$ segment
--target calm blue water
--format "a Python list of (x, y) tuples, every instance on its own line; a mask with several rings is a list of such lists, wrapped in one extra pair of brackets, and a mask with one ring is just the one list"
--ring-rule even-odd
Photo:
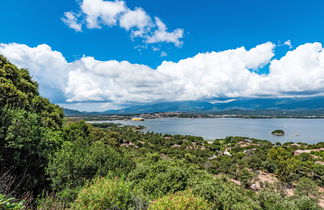
[[(248, 119), (226, 118), (214, 118), (208, 119), (202, 118), (200, 119), (153, 119), (142, 121), (96, 121), (99, 122), (111, 122), (129, 125), (142, 125), (146, 127), (146, 131), (151, 131), (159, 133), (174, 134), (201, 136), (209, 140), (231, 136), (240, 136), (268, 140), (274, 142), (288, 142), (292, 141), (295, 142), (316, 143), (324, 141), (324, 119)], [(278, 129), (283, 129), (287, 135), (284, 136), (275, 136), (271, 134), (272, 131)]]

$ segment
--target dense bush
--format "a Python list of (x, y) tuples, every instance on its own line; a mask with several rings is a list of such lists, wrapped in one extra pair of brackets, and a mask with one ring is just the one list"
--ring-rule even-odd
[(82, 210), (85, 209), (89, 210), (102, 209), (128, 209), (135, 208), (136, 204), (134, 195), (131, 190), (131, 183), (117, 178), (110, 179), (108, 178), (99, 178), (94, 180), (94, 182), (90, 185), (83, 187), (79, 193), (76, 200), (72, 206), (72, 209), (78, 209)]
[(318, 191), (318, 188), (315, 182), (312, 180), (306, 177), (302, 177), (297, 183), (295, 191), (296, 195), (303, 196), (307, 196), (315, 200), (319, 200), (318, 199), (320, 195)]
[(241, 169), (240, 168), (237, 172), (236, 178), (240, 181), (243, 187), (248, 188), (250, 187), (253, 182), (254, 178), (255, 178), (255, 174), (247, 169), (245, 168)]
[(206, 210), (211, 209), (211, 207), (208, 202), (203, 199), (203, 198), (195, 196), (191, 191), (187, 190), (188, 191), (179, 192), (165, 196), (151, 202), (149, 205), (148, 209), (151, 210), (163, 210), (167, 209), (178, 210)]
[[(44, 171), (48, 161), (49, 156), (58, 149), (62, 141), (59, 131), (56, 131), (42, 125), (41, 118), (38, 114), (31, 113), (24, 110), (18, 110), (2, 109), (0, 123), (2, 125), (0, 128), (0, 164), (1, 166), (0, 175), (10, 171), (13, 178), (11, 186), (7, 186), (11, 183), (3, 183), (9, 192), (1, 192), (4, 193), (10, 193), (18, 196), (26, 192), (30, 191), (37, 194), (42, 191), (47, 184), (45, 173)], [(1, 190), (4, 186), (0, 187)], [(9, 190), (10, 187), (13, 191)]]
[(320, 208), (317, 205), (313, 200), (306, 196), (295, 196), (287, 197), (279, 192), (272, 191), (267, 189), (265, 189), (260, 192), (258, 200), (259, 200), (262, 209), (271, 210), (283, 209), (292, 210), (298, 209), (299, 210), (316, 210)]
[(33, 81), (27, 70), (18, 68), (5, 59), (4, 57), (0, 56), (0, 145), (0, 177), (9, 174), (11, 178), (6, 181), (1, 180), (0, 185), (0, 193), (10, 194), (20, 198), (25, 194), (36, 195), (48, 187), (44, 170), (48, 162), (48, 157), (61, 145), (60, 131), (62, 127), (63, 119), (63, 112), (61, 108), (56, 105), (52, 104), (46, 99), (40, 96), (38, 92), (38, 84)]
[(190, 182), (190, 187), (195, 195), (200, 196), (208, 201), (213, 205), (214, 209), (238, 209), (236, 210), (245, 209), (258, 209), (259, 205), (256, 199), (255, 194), (245, 190), (235, 184), (229, 180), (225, 177), (214, 177), (206, 173), (205, 175), (194, 177)]
[(69, 189), (72, 190), (77, 187), (82, 186), (86, 181), (91, 179), (96, 176), (105, 176), (110, 172), (116, 175), (127, 174), (134, 166), (134, 164), (120, 153), (101, 142), (94, 142), (81, 138), (72, 142), (68, 141), (64, 142), (61, 149), (52, 156), (47, 168), (47, 172), (52, 182), (52, 189), (57, 190)]
[(32, 79), (27, 70), (18, 68), (0, 55), (0, 108), (6, 107), (9, 109), (22, 109), (33, 113), (37, 113), (41, 116), (42, 125), (50, 128), (59, 129), (61, 128), (63, 120), (63, 110), (56, 105), (52, 104), (45, 98), (39, 96), (38, 89), (38, 84), (34, 81)]
[(155, 199), (162, 196), (185, 190), (188, 184), (188, 180), (201, 172), (195, 166), (186, 164), (184, 161), (174, 160), (168, 160), (160, 159), (155, 161), (148, 161), (139, 165), (136, 169), (129, 174), (128, 179), (134, 183), (135, 187), (142, 193), (150, 198)]

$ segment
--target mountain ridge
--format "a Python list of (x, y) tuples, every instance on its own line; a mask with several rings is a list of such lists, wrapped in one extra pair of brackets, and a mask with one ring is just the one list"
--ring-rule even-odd
[(166, 102), (147, 104), (131, 106), (123, 109), (115, 110), (109, 110), (101, 112), (85, 112), (74, 110), (69, 109), (65, 109), (65, 115), (77, 115), (100, 114), (134, 114), (151, 113), (174, 112), (201, 113), (214, 113), (233, 110), (250, 111), (270, 110), (303, 111), (315, 111), (324, 109), (324, 97), (313, 97), (311, 98), (293, 98), (249, 99), (235, 99), (220, 101), (194, 101), (172, 102)]

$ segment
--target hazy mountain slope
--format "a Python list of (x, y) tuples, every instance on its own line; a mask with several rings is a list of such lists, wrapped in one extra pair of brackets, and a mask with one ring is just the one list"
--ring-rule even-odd
[(324, 97), (313, 97), (311, 98), (293, 98), (271, 99), (239, 99), (232, 101), (226, 102), (228, 103), (217, 101), (196, 101), (174, 102), (167, 102), (151, 104), (132, 106), (124, 109), (116, 110), (108, 110), (100, 113), (96, 112), (90, 113), (79, 112), (74, 110), (70, 110), (66, 109), (64, 114), (68, 115), (97, 114), (125, 114), (144, 113), (167, 112), (217, 112), (227, 110), (296, 110), (315, 110), (324, 109)]

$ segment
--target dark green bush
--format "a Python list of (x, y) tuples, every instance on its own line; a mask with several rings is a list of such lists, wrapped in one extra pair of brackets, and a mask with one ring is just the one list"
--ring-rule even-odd
[(129, 174), (128, 179), (133, 182), (135, 187), (142, 193), (152, 199), (155, 199), (162, 196), (185, 190), (188, 184), (188, 180), (193, 177), (202, 172), (195, 166), (191, 165), (185, 163), (185, 161), (173, 160), (163, 160), (151, 161), (145, 162), (141, 164), (133, 171)]
[(212, 204), (214, 209), (238, 209), (236, 210), (245, 209), (256, 209), (260, 208), (260, 207), (256, 199), (256, 196), (254, 192), (247, 191), (238, 186), (225, 177), (214, 177), (206, 173), (201, 176), (197, 176), (192, 179), (189, 186), (192, 190), (192, 191), (196, 196), (200, 196), (205, 199)]
[(61, 149), (53, 155), (47, 168), (47, 172), (52, 182), (52, 189), (57, 190), (64, 190), (63, 195), (69, 192), (73, 194), (78, 191), (72, 189), (80, 187), (87, 181), (97, 176), (106, 176), (109, 172), (118, 175), (126, 174), (131, 171), (134, 166), (133, 162), (125, 158), (123, 154), (118, 152), (101, 142), (94, 142), (81, 138), (72, 142), (68, 141), (64, 143)]

